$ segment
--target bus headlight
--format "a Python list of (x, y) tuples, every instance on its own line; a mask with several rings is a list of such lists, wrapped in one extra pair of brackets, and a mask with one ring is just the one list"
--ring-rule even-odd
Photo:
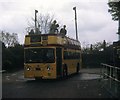
[(50, 66), (48, 66), (47, 68), (48, 72), (50, 70)]
[(27, 67), (26, 70), (29, 71), (30, 71), (30, 67)]

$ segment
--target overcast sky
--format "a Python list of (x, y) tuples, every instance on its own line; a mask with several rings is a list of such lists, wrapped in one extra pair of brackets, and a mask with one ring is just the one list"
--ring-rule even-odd
[(2, 30), (7, 32), (14, 33), (18, 33), (20, 43), (23, 44), (24, 42), (24, 36), (27, 34), (26, 29), (28, 26), (28, 21), (30, 21), (31, 17), (34, 17), (34, 10), (37, 9), (39, 13), (45, 14), (50, 13), (48, 14), (54, 15), (54, 17), (58, 22), (60, 25), (61, 26), (65, 24), (67, 27), (67, 35), (70, 37), (75, 38), (75, 33), (74, 16), (74, 12), (73, 8), (75, 5), (77, 9), (77, 13), (78, 31), (79, 40), (82, 44), (84, 43), (95, 44), (93, 43), (99, 42), (105, 40), (108, 42), (112, 42), (118, 40), (118, 35), (116, 34), (118, 27), (118, 22), (116, 21), (112, 21), (112, 17), (111, 16), (109, 12), (108, 14), (108, 4), (107, 6), (108, 0), (0, 0), (0, 31)]

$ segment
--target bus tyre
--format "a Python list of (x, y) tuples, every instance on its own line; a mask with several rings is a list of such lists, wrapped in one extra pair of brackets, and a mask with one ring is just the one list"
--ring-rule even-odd
[(36, 81), (40, 80), (38, 79), (40, 78), (35, 78)]
[(63, 69), (63, 77), (67, 77), (68, 73), (67, 72), (67, 66), (65, 65)]
[(35, 80), (38, 81), (42, 78), (36, 77), (35, 76)]
[(78, 62), (77, 66), (76, 73), (79, 73), (80, 64)]

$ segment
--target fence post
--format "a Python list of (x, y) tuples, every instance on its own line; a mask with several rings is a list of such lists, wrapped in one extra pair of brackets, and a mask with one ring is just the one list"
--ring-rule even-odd
[[(119, 88), (120, 84), (120, 79), (119, 81), (120, 75), (119, 77), (120, 73), (120, 68), (113, 66), (101, 63), (102, 68), (101, 71), (102, 74), (100, 75), (103, 75), (103, 79), (105, 75), (105, 78), (108, 78), (108, 81), (106, 81), (107, 83), (103, 86), (107, 86), (109, 87), (104, 87), (112, 93), (112, 95), (113, 95), (117, 97), (119, 97), (120, 91), (120, 86)], [(103, 82), (105, 82), (104, 79)]]

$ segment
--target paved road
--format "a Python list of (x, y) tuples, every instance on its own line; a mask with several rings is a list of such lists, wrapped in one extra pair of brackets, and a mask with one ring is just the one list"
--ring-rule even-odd
[(99, 79), (100, 79), (100, 77), (98, 69), (96, 71), (98, 74), (94, 74), (95, 70), (84, 69), (80, 71), (82, 72), (76, 75), (73, 75), (66, 79), (52, 80), (43, 80), (35, 81), (34, 79), (30, 80), (24, 79), (23, 74), (23, 70), (17, 72), (11, 73), (4, 73), (2, 78), (3, 82), (2, 98), (111, 98), (110, 96), (102, 87), (101, 83)]

